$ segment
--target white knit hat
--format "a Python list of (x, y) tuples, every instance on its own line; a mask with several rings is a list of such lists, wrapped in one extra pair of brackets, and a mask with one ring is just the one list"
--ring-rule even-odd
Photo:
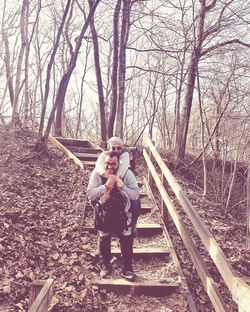
[(108, 147), (109, 149), (111, 145), (115, 143), (116, 144), (117, 144), (122, 147), (123, 147), (123, 142), (121, 138), (117, 137), (111, 137), (108, 141)]

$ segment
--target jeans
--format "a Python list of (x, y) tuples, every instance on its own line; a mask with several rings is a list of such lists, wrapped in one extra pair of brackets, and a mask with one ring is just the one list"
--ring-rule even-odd
[[(121, 234), (119, 236), (121, 252), (123, 260), (124, 265), (124, 269), (125, 271), (129, 270), (130, 271), (132, 270), (133, 252), (133, 234), (125, 236)], [(104, 264), (108, 265), (111, 259), (111, 234), (109, 233), (105, 233), (101, 232), (104, 233), (100, 235), (99, 246), (100, 253), (101, 259)]]
[(141, 203), (140, 199), (136, 199), (138, 200), (131, 200), (131, 205), (130, 210), (132, 214), (132, 220), (131, 224), (132, 226), (136, 225), (138, 218), (140, 214), (141, 208)]

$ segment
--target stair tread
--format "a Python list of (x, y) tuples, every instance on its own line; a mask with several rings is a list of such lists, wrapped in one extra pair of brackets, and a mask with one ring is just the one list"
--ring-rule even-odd
[(137, 226), (137, 230), (138, 228), (141, 229), (147, 229), (145, 228), (149, 229), (147, 228), (151, 229), (149, 228), (154, 229), (158, 229), (162, 228), (162, 225), (158, 223), (138, 223)]
[(93, 153), (77, 152), (73, 152), (73, 154), (77, 157), (86, 158), (84, 157), (88, 158), (92, 158), (97, 159), (99, 154), (101, 153), (97, 152), (99, 153)]
[[(139, 254), (163, 254), (168, 253), (170, 252), (168, 248), (160, 247), (141, 247), (143, 248), (134, 247), (133, 249), (133, 253), (134, 255)], [(112, 254), (120, 254), (120, 248), (116, 247), (113, 247), (112, 250)]]
[(118, 292), (120, 294), (125, 293), (129, 293), (133, 288), (133, 295), (144, 295), (156, 297), (160, 297), (168, 295), (172, 293), (177, 290), (181, 282), (180, 278), (176, 281), (169, 281), (167, 282), (154, 280), (134, 281), (129, 281), (121, 278), (115, 279), (109, 278), (104, 279), (100, 279), (93, 282), (98, 288), (107, 290), (108, 291)]
[(140, 286), (149, 287), (167, 287), (171, 285), (172, 286), (179, 286), (180, 282), (180, 278), (176, 279), (168, 279), (160, 281), (158, 280), (153, 280), (133, 281), (129, 281), (123, 278), (100, 278), (93, 283), (98, 284), (105, 285), (110, 285), (110, 284), (118, 286), (119, 285), (123, 285), (136, 287)]

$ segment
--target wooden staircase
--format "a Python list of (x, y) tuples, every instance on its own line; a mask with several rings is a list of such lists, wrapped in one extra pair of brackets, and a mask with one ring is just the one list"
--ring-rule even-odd
[[(137, 295), (156, 296), (154, 297), (165, 296), (177, 292), (177, 297), (182, 296), (183, 300), (194, 306), (193, 300), (186, 298), (191, 298), (176, 255), (171, 241), (161, 217), (155, 200), (151, 190), (145, 178), (141, 177), (137, 177), (139, 188), (140, 186), (140, 195), (142, 207), (137, 226), (137, 236), (134, 241), (134, 263), (133, 267), (136, 274), (136, 280), (132, 282), (120, 277), (120, 273), (122, 268), (120, 250), (117, 238), (112, 238), (112, 252), (113, 256), (112, 263), (114, 269), (111, 278), (98, 278), (92, 283), (99, 289), (103, 289), (121, 294), (132, 292)], [(56, 139), (67, 148), (86, 165), (91, 170), (94, 166), (98, 155), (102, 152), (102, 148), (95, 148), (89, 141), (76, 140), (61, 138)], [(81, 226), (81, 232), (83, 236), (88, 232), (96, 232), (93, 225), (93, 209), (87, 200), (83, 212), (83, 218)], [(98, 250), (93, 250), (92, 254), (98, 255)], [(193, 312), (197, 309), (191, 309)]]
[(87, 168), (91, 170), (94, 168), (96, 161), (99, 155), (99, 154), (104, 150), (100, 148), (96, 148), (94, 144), (86, 140), (72, 139), (68, 138), (56, 137), (57, 140), (75, 155), (78, 159), (82, 161)]
[[(171, 242), (166, 234), (166, 230), (160, 219), (159, 213), (154, 201), (150, 190), (146, 190), (145, 182), (139, 183), (141, 192), (140, 193), (143, 199), (143, 203), (140, 216), (138, 220), (137, 229), (137, 236), (134, 243), (134, 270), (137, 277), (135, 281), (131, 282), (120, 277), (120, 272), (122, 267), (120, 249), (118, 243), (118, 239), (112, 238), (112, 254), (115, 260), (115, 268), (111, 278), (98, 278), (93, 282), (99, 289), (103, 289), (124, 294), (132, 290), (134, 294), (141, 295), (156, 296), (158, 297), (168, 295), (178, 289), (182, 284), (182, 278), (178, 271), (178, 263), (176, 263), (176, 258), (173, 254), (173, 248)], [(88, 202), (85, 209), (84, 218), (82, 229), (82, 233), (91, 232), (95, 232), (93, 225), (93, 209)], [(171, 270), (168, 274), (164, 268), (171, 267)], [(164, 274), (159, 273), (164, 271)], [(93, 251), (95, 253), (99, 251)]]

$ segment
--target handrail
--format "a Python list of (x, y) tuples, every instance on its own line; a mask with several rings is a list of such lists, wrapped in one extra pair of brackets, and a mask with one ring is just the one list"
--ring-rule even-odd
[(195, 245), (191, 236), (186, 229), (184, 224), (180, 219), (177, 211), (167, 192), (162, 184), (160, 179), (146, 151), (144, 149), (143, 154), (149, 169), (156, 184), (159, 190), (163, 200), (168, 208), (168, 211), (174, 222), (186, 247), (195, 266), (203, 284), (214, 307), (217, 312), (224, 312), (228, 310), (214, 282), (207, 269), (205, 264), (198, 251)]
[[(30, 307), (27, 312), (47, 312), (49, 307), (49, 302), (52, 295), (53, 286), (54, 280), (52, 279), (48, 279), (47, 281), (43, 281), (39, 280), (38, 281), (34, 281), (32, 286), (31, 287), (31, 298)], [(40, 290), (38, 294), (37, 293), (37, 285), (40, 289)]]
[[(246, 308), (250, 306), (250, 286), (245, 282), (237, 277), (232, 267), (228, 262), (226, 257), (211, 233), (208, 228), (200, 217), (182, 189), (168, 168), (158, 152), (149, 138), (145, 134), (145, 140), (151, 154), (155, 159), (157, 163), (161, 169), (163, 174), (183, 208), (193, 225), (196, 231), (223, 278), (227, 286), (232, 294), (234, 300), (239, 306), (242, 310), (240, 311), (247, 311)], [(241, 300), (246, 293), (249, 294), (247, 299)]]
[(65, 153), (68, 157), (69, 158), (73, 160), (73, 162), (79, 166), (80, 166), (81, 169), (84, 169), (84, 166), (82, 162), (72, 153), (65, 147), (54, 137), (51, 135), (50, 134), (48, 138), (49, 140), (53, 145), (57, 147)]

